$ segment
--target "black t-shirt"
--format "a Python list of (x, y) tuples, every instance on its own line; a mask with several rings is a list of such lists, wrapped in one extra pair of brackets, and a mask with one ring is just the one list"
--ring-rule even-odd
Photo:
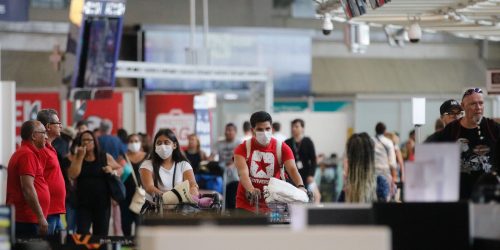
[(427, 142), (459, 142), (461, 150), (461, 167), (460, 165), (461, 176), (460, 185), (461, 189), (460, 193), (462, 198), (469, 198), (473, 187), (479, 177), (485, 173), (489, 173), (498, 168), (496, 160), (496, 153), (500, 130), (500, 125), (491, 119), (483, 118), (477, 128), (469, 129), (460, 125), (460, 119), (449, 124), (441, 131), (434, 134)]
[(201, 155), (200, 152), (199, 152), (192, 154), (187, 151), (189, 150), (184, 151), (185, 154), (187, 159), (188, 159), (193, 169), (193, 172), (196, 174), (198, 174), (200, 166), (201, 159)]
[(76, 180), (77, 186), (76, 192), (79, 206), (92, 206), (95, 204), (99, 204), (103, 206), (107, 206), (110, 202), (111, 196), (107, 183), (108, 177), (109, 179), (109, 174), (105, 173), (102, 168), (107, 165), (107, 160), (105, 152), (101, 152), (96, 158), (94, 162), (83, 161), (81, 170), (80, 174)]
[[(295, 142), (294, 138), (289, 138), (284, 142), (291, 148), (295, 158), (300, 176), (301, 176), (304, 184), (307, 184), (306, 180), (309, 175), (314, 177), (316, 168), (316, 157), (315, 148), (313, 143), (311, 139), (307, 137), (303, 137), (300, 143)], [(299, 160), (302, 163), (298, 163)]]

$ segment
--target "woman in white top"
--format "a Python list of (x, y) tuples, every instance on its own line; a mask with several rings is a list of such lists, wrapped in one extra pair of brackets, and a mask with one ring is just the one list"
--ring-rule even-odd
[(178, 184), (182, 183), (183, 181), (188, 180), (190, 185), (190, 191), (192, 195), (199, 196), (198, 187), (194, 176), (193, 169), (182, 153), (179, 147), (179, 143), (173, 131), (169, 129), (160, 129), (156, 134), (154, 138), (154, 151), (151, 152), (148, 159), (142, 163), (139, 170), (142, 184), (148, 195), (161, 194), (172, 189)]

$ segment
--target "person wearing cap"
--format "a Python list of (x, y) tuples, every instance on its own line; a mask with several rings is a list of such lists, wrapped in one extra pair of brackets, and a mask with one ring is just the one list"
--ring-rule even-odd
[[(451, 99), (444, 101), (443, 103), (440, 107), (440, 119), (439, 119), (444, 126), (443, 128), (450, 123), (456, 120), (457, 120), (463, 116), (463, 110), (460, 104), (457, 100)], [(428, 137), (425, 142), (431, 142), (436, 140), (435, 137), (438, 131), (441, 131), (436, 129), (436, 133), (433, 134)]]
[(465, 91), (462, 98), (461, 107), (466, 112), (464, 116), (450, 123), (441, 131), (437, 132), (432, 142), (459, 142), (461, 150), (460, 185), (460, 199), (469, 199), (479, 177), (484, 174), (499, 171), (494, 159), (498, 140), (500, 136), (500, 125), (493, 120), (483, 116), (484, 112), (484, 102), (483, 91), (479, 88), (470, 88)]

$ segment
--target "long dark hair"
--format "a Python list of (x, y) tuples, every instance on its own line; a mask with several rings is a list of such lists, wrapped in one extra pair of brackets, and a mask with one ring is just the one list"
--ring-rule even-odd
[(159, 172), (161, 165), (164, 160), (155, 152), (156, 144), (158, 137), (162, 135), (165, 136), (173, 142), (177, 147), (173, 151), (171, 156), (174, 163), (182, 162), (187, 160), (181, 151), (179, 143), (173, 131), (169, 129), (160, 129), (155, 135), (153, 142), (153, 146), (149, 155), (149, 160), (151, 160), (153, 168), (153, 177), (155, 187), (158, 187), (158, 183), (163, 184), (160, 177)]
[(353, 134), (349, 139), (347, 143), (348, 173), (347, 179), (346, 202), (354, 202), (369, 203), (376, 200), (376, 180), (374, 158), (375, 158), (374, 143), (367, 133), (362, 133), (358, 134)]
[(94, 146), (94, 156), (95, 156), (97, 160), (99, 156), (100, 158), (99, 152), (100, 152), (98, 143), (97, 139), (91, 130), (87, 130), (86, 131), (79, 133), (71, 146), (70, 151), (72, 155), (76, 154), (76, 147), (78, 146), (82, 146), (82, 136), (87, 133), (90, 134), (93, 140)]

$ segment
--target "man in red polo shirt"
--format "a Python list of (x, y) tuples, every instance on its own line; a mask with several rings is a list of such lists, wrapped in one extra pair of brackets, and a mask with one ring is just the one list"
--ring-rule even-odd
[(65, 205), (66, 191), (64, 179), (58, 159), (56, 150), (52, 145), (52, 143), (56, 138), (60, 136), (61, 128), (61, 123), (55, 110), (51, 109), (41, 109), (37, 115), (37, 120), (41, 122), (46, 128), (48, 138), (45, 146), (42, 150), (44, 154), (41, 154), (42, 162), (45, 162), (44, 169), (44, 175), (46, 182), (51, 184), (49, 185), (50, 199), (50, 203), (47, 220), (49, 225), (48, 230), (48, 234), (51, 235), (63, 229), (62, 223), (59, 215), (66, 213)]
[[(307, 193), (295, 163), (293, 153), (289, 146), (283, 142), (279, 141), (272, 137), (272, 117), (266, 112), (260, 111), (252, 114), (250, 120), (252, 128), (252, 136), (250, 144), (250, 150), (246, 149), (247, 143), (244, 142), (234, 149), (234, 161), (240, 177), (236, 199), (236, 208), (251, 211), (255, 211), (255, 207), (253, 201), (255, 197), (259, 198), (259, 207), (262, 212), (266, 212), (269, 210), (262, 195), (263, 187), (267, 185), (271, 177), (280, 178), (281, 174), (281, 164), (283, 164), (286, 170), (296, 187)], [(281, 143), (281, 151), (282, 159), (281, 163), (278, 162), (277, 147), (277, 143)], [(247, 150), (250, 154), (247, 156)]]
[(43, 175), (43, 165), (39, 156), (41, 154), (40, 150), (44, 148), (47, 138), (45, 127), (40, 122), (31, 120), (23, 123), (21, 130), (21, 135), (22, 141), (21, 146), (12, 156), (8, 164), (7, 193), (6, 203), (15, 206), (15, 222), (16, 236), (27, 236), (46, 235), (48, 230), (47, 216), (50, 202), (50, 197), (47, 183)]

